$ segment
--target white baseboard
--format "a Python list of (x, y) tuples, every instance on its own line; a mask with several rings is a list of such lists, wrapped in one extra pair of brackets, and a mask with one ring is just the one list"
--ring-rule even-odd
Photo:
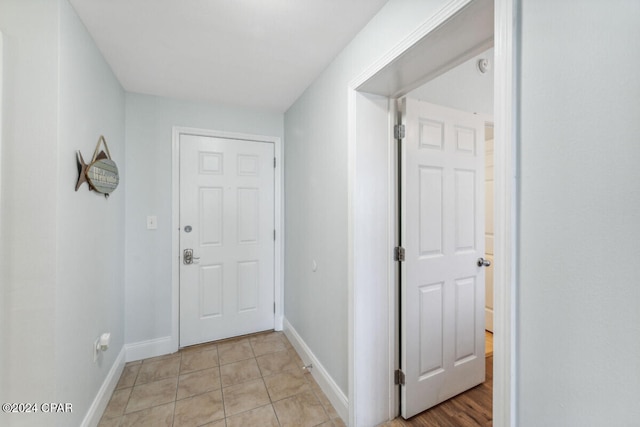
[(126, 361), (129, 362), (173, 353), (177, 351), (172, 337), (168, 336), (150, 340), (127, 344), (125, 345), (126, 353)]
[(349, 416), (349, 412), (348, 399), (310, 349), (286, 318), (284, 318), (284, 332), (287, 337), (302, 359), (305, 365), (310, 363), (314, 366), (311, 370), (311, 374), (334, 407), (337, 412), (343, 420), (348, 420)]
[(123, 347), (117, 357), (89, 409), (81, 425), (83, 427), (93, 427), (97, 426), (112, 395), (112, 394), (116, 387), (125, 365), (125, 348)]

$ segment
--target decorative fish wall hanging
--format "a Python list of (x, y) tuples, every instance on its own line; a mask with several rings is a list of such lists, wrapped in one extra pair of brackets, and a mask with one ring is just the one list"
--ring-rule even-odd
[[(95, 148), (92, 160), (87, 166), (80, 151), (77, 151), (77, 163), (79, 175), (75, 190), (77, 191), (83, 182), (87, 182), (89, 189), (105, 195), (106, 199), (117, 187), (119, 182), (119, 176), (116, 163), (112, 160), (105, 138), (101, 135)], [(101, 144), (104, 145), (106, 151), (99, 151)]]

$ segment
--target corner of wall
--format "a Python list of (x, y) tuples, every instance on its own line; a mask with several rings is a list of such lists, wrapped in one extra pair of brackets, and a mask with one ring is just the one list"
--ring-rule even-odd
[(97, 426), (101, 418), (116, 387), (125, 365), (126, 348), (123, 346), (110, 370), (102, 384), (97, 394), (87, 412), (82, 422), (81, 427), (93, 427)]
[(176, 351), (175, 340), (170, 336), (169, 336), (133, 343), (125, 344), (124, 348), (126, 352), (126, 362), (136, 361), (153, 357), (175, 353)]
[(284, 320), (284, 332), (287, 337), (295, 349), (301, 357), (305, 365), (312, 364), (311, 374), (343, 420), (348, 420), (349, 416), (349, 404), (348, 399), (315, 355), (286, 318)]
[[(3, 118), (4, 114), (3, 101), (3, 85), (4, 79), (3, 70), (4, 58), (3, 49), (4, 37), (2, 31), (0, 31), (0, 314), (0, 337), (0, 342), (5, 342), (5, 325), (8, 324), (4, 318), (4, 313), (6, 313), (6, 307), (4, 306), (6, 299), (4, 296), (5, 292), (4, 286), (7, 282), (5, 278), (6, 269), (4, 265), (6, 257), (4, 255), (5, 251), (5, 247), (3, 235), (2, 210), (3, 203), (2, 202), (2, 158), (3, 136)], [(0, 351), (0, 384), (5, 384), (4, 354)], [(0, 390), (0, 401), (5, 401), (4, 390)]]

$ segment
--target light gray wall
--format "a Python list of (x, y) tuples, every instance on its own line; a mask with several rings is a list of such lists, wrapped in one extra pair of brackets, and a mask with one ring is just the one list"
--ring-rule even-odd
[(637, 164), (640, 159), (640, 91), (638, 42), (640, 38), (640, 2), (623, 0), (579, 2), (526, 0), (522, 3), (521, 97), (519, 233), (518, 336), (517, 399), (519, 426), (631, 426), (639, 424), (640, 410), (637, 401), (640, 394), (640, 291), (637, 268), (640, 257), (640, 169)]
[[(5, 316), (8, 308), (4, 305), (6, 290), (4, 284), (8, 282), (8, 276), (6, 268), (4, 267), (7, 248), (4, 247), (3, 217), (2, 188), (2, 143), (3, 139), (2, 124), (4, 116), (3, 112), (3, 88), (4, 76), (3, 72), (4, 44), (4, 36), (0, 30), (0, 309), (0, 325), (6, 325), (9, 319)], [(0, 346), (0, 384), (5, 384), (5, 355)], [(6, 342), (9, 329), (5, 326), (0, 326), (0, 343)], [(0, 392), (0, 401), (4, 398), (5, 392)]]
[[(125, 98), (124, 91), (83, 25), (67, 1), (61, 0), (60, 5), (59, 108), (58, 148), (57, 241), (56, 340), (55, 367), (57, 400), (74, 403), (74, 412), (54, 421), (60, 425), (79, 425), (124, 345), (124, 258), (125, 208), (125, 140)], [(77, 175), (75, 152), (80, 149), (86, 162), (90, 161), (100, 134), (105, 137), (111, 155), (121, 173), (121, 184), (108, 198), (88, 190), (85, 184), (75, 193)], [(102, 332), (111, 332), (111, 344), (109, 349), (102, 353), (97, 363), (93, 362), (92, 344)]]
[[(58, 3), (47, 0), (25, 2), (21, 0), (3, 0), (0, 4), (0, 29), (4, 35), (4, 72), (2, 112), (3, 119), (1, 201), (0, 219), (2, 254), (0, 258), (2, 275), (1, 325), (3, 338), (0, 349), (3, 355), (1, 395), (2, 402), (48, 401), (55, 397), (55, 304), (57, 258), (56, 249), (57, 242), (56, 219), (58, 167), (57, 163), (58, 43)], [(17, 426), (42, 423), (46, 420), (40, 413), (29, 418), (0, 413), (0, 424)]]
[[(494, 86), (493, 81), (494, 77), (493, 56), (494, 49), (491, 48), (430, 81), (408, 94), (409, 97), (460, 110), (493, 116), (493, 92)], [(483, 75), (476, 65), (481, 58), (486, 58), (490, 60), (491, 68)]]
[[(183, 101), (145, 95), (127, 93), (126, 98), (126, 131), (127, 139), (126, 156), (127, 160), (126, 177), (126, 302), (125, 307), (127, 343), (137, 343), (171, 336), (172, 308), (171, 292), (172, 288), (171, 252), (172, 184), (172, 128), (178, 126), (271, 136), (283, 137), (283, 114), (197, 102)], [(158, 230), (146, 230), (146, 215), (158, 215)]]
[[(445, 0), (418, 1), (414, 0), (390, 0), (322, 74), (285, 113), (285, 192), (286, 196), (285, 291), (285, 316), (344, 393), (348, 396), (348, 276), (347, 149), (347, 122), (348, 84), (436, 11)], [(311, 267), (313, 259), (318, 263), (317, 271), (313, 272)]]
[[(1, 400), (19, 402), (71, 402), (74, 412), (53, 418), (48, 414), (12, 415), (0, 414), (0, 425), (63, 426), (80, 424), (124, 343), (124, 319), (122, 307), (124, 302), (124, 189), (120, 187), (108, 201), (83, 187), (78, 193), (74, 191), (76, 177), (75, 150), (81, 149), (86, 159), (91, 155), (101, 132), (109, 140), (112, 156), (124, 168), (124, 92), (66, 0), (8, 0), (0, 2), (0, 28), (5, 36), (2, 162), (2, 317), (3, 338), (0, 350), (3, 354)], [(97, 365), (93, 363), (91, 345), (99, 333), (112, 332), (112, 345)]]

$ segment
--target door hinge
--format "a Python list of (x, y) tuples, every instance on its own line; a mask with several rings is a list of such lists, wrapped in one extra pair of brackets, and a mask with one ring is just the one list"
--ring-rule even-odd
[(394, 384), (396, 385), (400, 385), (404, 386), (405, 384), (405, 375), (402, 370), (399, 369), (394, 371)]
[(274, 228), (273, 233), (273, 239), (275, 242), (276, 238), (276, 231)]
[(275, 169), (276, 167), (276, 159), (274, 156), (274, 162), (273, 163)]
[(276, 303), (274, 302), (273, 307), (273, 311), (275, 315), (276, 312)]
[(394, 125), (394, 138), (397, 139), (404, 139), (405, 137), (405, 125)]
[(404, 262), (405, 260), (405, 250), (403, 247), (399, 246), (394, 248), (394, 260), (397, 261)]

